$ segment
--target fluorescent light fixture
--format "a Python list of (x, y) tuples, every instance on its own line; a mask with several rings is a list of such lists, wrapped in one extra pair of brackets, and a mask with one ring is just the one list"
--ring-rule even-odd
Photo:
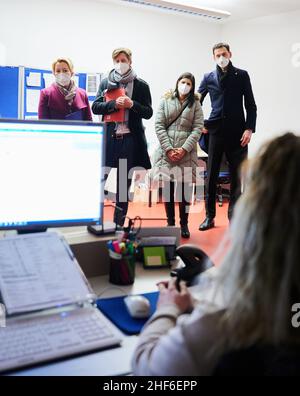
[(180, 3), (180, 1), (175, 1), (173, 2), (161, 0), (120, 0), (125, 1), (129, 3), (136, 4), (141, 6), (154, 7), (160, 9), (174, 12), (178, 12), (190, 15), (198, 16), (211, 19), (220, 20), (230, 17), (231, 15), (228, 11), (223, 11), (207, 8), (192, 6)]

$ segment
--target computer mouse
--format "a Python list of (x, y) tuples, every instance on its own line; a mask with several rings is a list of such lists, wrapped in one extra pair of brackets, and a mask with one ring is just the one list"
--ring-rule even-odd
[(149, 300), (145, 297), (140, 295), (131, 295), (124, 298), (124, 302), (128, 311), (129, 315), (133, 318), (148, 318), (150, 315), (150, 311), (151, 309)]

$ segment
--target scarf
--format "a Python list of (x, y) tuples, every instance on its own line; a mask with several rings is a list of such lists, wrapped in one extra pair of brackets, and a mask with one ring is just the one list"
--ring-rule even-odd
[[(118, 88), (125, 88), (126, 95), (131, 99), (132, 98), (133, 90), (133, 86), (134, 80), (137, 76), (133, 69), (131, 67), (126, 74), (122, 75), (120, 74), (114, 69), (109, 73), (108, 80), (108, 90), (112, 90)], [(129, 113), (129, 109), (125, 109), (125, 122), (127, 129), (128, 127)], [(117, 128), (118, 130), (118, 125)]]
[(60, 91), (63, 95), (69, 106), (72, 106), (73, 101), (75, 96), (76, 96), (76, 90), (77, 88), (74, 81), (72, 79), (68, 87), (61, 86), (61, 85), (56, 83), (57, 86)]

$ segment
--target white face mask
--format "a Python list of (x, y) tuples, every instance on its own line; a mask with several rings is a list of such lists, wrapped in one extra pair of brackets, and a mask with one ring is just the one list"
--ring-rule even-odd
[(55, 75), (56, 83), (62, 86), (68, 86), (70, 84), (71, 78), (71, 74), (69, 73), (60, 73)]
[(222, 56), (216, 60), (217, 65), (224, 69), (225, 68), (229, 65), (230, 61), (231, 60), (223, 56)]
[(185, 83), (182, 83), (178, 85), (178, 90), (181, 95), (185, 95), (189, 94), (191, 90), (191, 86), (189, 86), (189, 85)]
[(130, 65), (128, 63), (120, 62), (119, 63), (115, 63), (115, 69), (119, 74), (123, 75), (127, 73), (130, 68)]

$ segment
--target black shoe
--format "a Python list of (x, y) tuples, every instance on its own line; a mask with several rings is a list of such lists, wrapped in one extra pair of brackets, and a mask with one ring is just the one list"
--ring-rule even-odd
[(182, 225), (181, 228), (181, 234), (182, 238), (188, 239), (189, 237), (190, 239), (190, 232), (188, 226), (189, 225)]
[(175, 221), (172, 221), (168, 220), (167, 223), (167, 227), (170, 227), (175, 226)]
[(199, 230), (201, 231), (205, 231), (210, 229), (214, 227), (215, 225), (214, 219), (212, 219), (208, 217), (204, 220), (204, 222), (199, 226)]

